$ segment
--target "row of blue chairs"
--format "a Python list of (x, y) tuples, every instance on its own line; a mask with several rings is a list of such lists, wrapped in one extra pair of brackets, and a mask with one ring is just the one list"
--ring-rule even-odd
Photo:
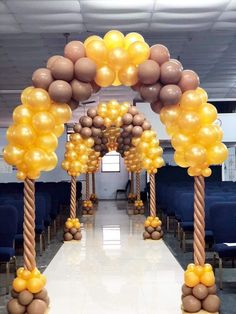
[[(0, 184), (0, 263), (6, 263), (6, 288), (8, 294), (9, 288), (9, 274), (10, 264), (14, 262), (16, 265), (15, 254), (15, 245), (22, 245), (23, 241), (24, 202), (23, 201), (23, 185), (19, 183), (11, 183), (7, 184)], [(35, 231), (37, 236), (39, 236), (39, 252), (41, 256), (46, 246), (45, 235), (47, 230), (48, 244), (50, 243), (51, 231), (51, 226), (54, 225), (54, 230), (56, 234), (56, 220), (60, 213), (62, 207), (68, 207), (70, 202), (70, 184), (67, 182), (63, 182), (59, 183), (36, 183), (35, 191)], [(82, 186), (81, 182), (77, 182), (77, 198), (79, 199), (81, 195)]]
[[(222, 181), (210, 182), (206, 181), (205, 196), (205, 234), (206, 240), (211, 246), (213, 243), (214, 257), (219, 257), (220, 279), (220, 287), (222, 287), (222, 260), (225, 258), (236, 258), (236, 245), (231, 245), (236, 243), (236, 183), (232, 182), (220, 182)], [(174, 233), (177, 234), (184, 252), (186, 248), (186, 234), (193, 234), (194, 226), (193, 220), (194, 206), (194, 191), (193, 182), (182, 182), (167, 183), (157, 184), (156, 190), (157, 196), (157, 208), (161, 208), (163, 217), (165, 217), (167, 231), (170, 231), (171, 220), (174, 222)], [(224, 243), (231, 243), (230, 246)]]

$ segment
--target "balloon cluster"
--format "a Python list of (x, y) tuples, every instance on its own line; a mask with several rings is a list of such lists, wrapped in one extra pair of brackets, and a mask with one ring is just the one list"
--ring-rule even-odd
[(124, 156), (124, 160), (127, 171), (138, 172), (140, 172), (142, 168), (141, 167), (141, 161), (138, 154), (137, 155), (137, 151), (135, 147), (131, 147), (128, 151), (125, 151)]
[(159, 113), (164, 106), (168, 106), (178, 104), (184, 91), (195, 89), (199, 86), (199, 78), (195, 72), (190, 70), (184, 70), (182, 65), (177, 59), (170, 59), (170, 55), (169, 50), (164, 45), (156, 44), (150, 48), (150, 54), (149, 59), (140, 64), (138, 68), (138, 83), (131, 87), (136, 91), (138, 91), (144, 100), (151, 103), (151, 107), (154, 112)]
[(183, 313), (193, 313), (197, 312), (201, 310), (207, 311), (207, 313), (218, 313), (220, 306), (220, 300), (216, 293), (215, 277), (212, 268), (211, 264), (206, 264), (203, 266), (193, 264), (189, 264), (184, 274), (184, 279), (185, 283), (182, 287), (182, 307), (185, 312)]
[(91, 200), (93, 204), (97, 204), (98, 202), (98, 198), (96, 194), (94, 193), (93, 192), (90, 196), (90, 202)]
[(134, 203), (137, 198), (137, 195), (134, 193), (129, 193), (128, 196), (128, 202), (130, 203)]
[(89, 158), (87, 164), (87, 173), (94, 173), (98, 171), (99, 170), (100, 162), (100, 153), (93, 150), (91, 150), (89, 154)]
[(135, 85), (138, 81), (138, 70), (137, 66), (149, 58), (150, 48), (141, 35), (137, 33), (130, 33), (125, 36), (119, 31), (115, 30), (108, 31), (103, 38), (96, 36), (89, 36), (84, 43), (87, 57), (94, 61), (96, 63), (97, 69), (95, 80), (96, 84), (102, 87), (106, 87), (111, 85), (118, 86), (122, 84), (128, 86)]
[(48, 294), (45, 288), (46, 280), (45, 276), (41, 274), (39, 270), (36, 268), (32, 271), (27, 270), (23, 266), (17, 270), (17, 276), (14, 280), (12, 286), (12, 291), (11, 293), (13, 298), (9, 301), (7, 305), (7, 309), (9, 314), (18, 314), (28, 312), (26, 313), (32, 314), (36, 313), (41, 314), (45, 313), (49, 305), (49, 299)]
[(78, 134), (75, 133), (70, 135), (70, 140), (66, 144), (66, 151), (64, 155), (64, 159), (62, 162), (62, 168), (67, 171), (68, 175), (73, 176), (78, 176), (82, 173), (86, 173), (87, 171), (87, 164), (89, 159), (89, 155), (91, 151), (91, 145), (93, 144), (93, 140), (91, 138), (90, 140), (84, 139)]
[(93, 204), (91, 200), (84, 200), (82, 204), (82, 214), (85, 215), (93, 215)]
[(112, 100), (107, 103), (105, 102), (100, 102), (97, 108), (98, 115), (104, 119), (104, 125), (107, 129), (108, 128), (112, 126), (120, 127), (122, 124), (122, 118), (124, 114), (128, 111), (130, 104), (126, 102), (119, 104), (116, 100)]
[(107, 137), (107, 143), (106, 145), (109, 151), (116, 151), (118, 146), (117, 141), (117, 139), (120, 134), (121, 129), (117, 127), (108, 127), (103, 133), (103, 135), (106, 139)]
[(211, 176), (211, 170), (208, 165), (216, 164), (220, 164), (227, 158), (228, 154), (226, 146), (222, 143), (221, 144), (223, 134), (221, 128), (217, 125), (214, 124), (217, 117), (217, 110), (213, 105), (207, 102), (207, 94), (202, 88), (197, 88), (197, 89), (184, 92), (182, 96), (179, 104), (173, 106), (165, 107), (161, 110), (160, 117), (161, 121), (165, 124), (168, 134), (171, 135), (171, 143), (175, 150), (174, 159), (179, 166), (188, 168), (188, 174), (191, 176), (197, 176), (202, 175), (205, 177)]
[(163, 232), (161, 227), (162, 223), (160, 219), (157, 217), (155, 217), (149, 216), (144, 223), (145, 229), (143, 236), (144, 240), (149, 239), (158, 240), (163, 237)]
[(76, 109), (81, 101), (84, 101), (89, 98), (92, 94), (97, 92), (100, 89), (94, 81), (96, 74), (96, 65), (94, 61), (86, 57), (86, 52), (83, 43), (79, 41), (71, 41), (64, 47), (64, 56), (56, 55), (53, 56), (48, 59), (46, 67), (37, 69), (32, 76), (32, 81), (34, 86), (48, 91), (50, 96), (53, 101), (61, 103), (68, 103), (72, 110)]
[(78, 218), (68, 218), (65, 224), (64, 229), (64, 240), (66, 241), (77, 240), (81, 240), (82, 236), (80, 227), (80, 223)]
[(149, 174), (153, 173), (157, 173), (157, 169), (162, 167), (164, 165), (164, 161), (162, 157), (163, 150), (162, 149), (159, 145), (159, 141), (156, 137), (156, 135), (155, 131), (151, 130), (145, 130), (142, 134), (140, 138), (134, 139), (133, 138), (132, 142), (135, 146), (141, 162), (141, 167), (146, 170)]
[(22, 92), (21, 97), (22, 104), (15, 108), (13, 112), (13, 124), (8, 128), (6, 136), (9, 143), (5, 148), (3, 155), (5, 160), (8, 164), (16, 166), (18, 171), (16, 175), (18, 179), (23, 180), (27, 177), (30, 179), (38, 179), (41, 171), (50, 171), (56, 167), (57, 163), (57, 157), (54, 151), (56, 150), (58, 143), (57, 137), (59, 137), (64, 131), (64, 123), (68, 121), (71, 117), (71, 108), (66, 104), (62, 104), (54, 103), (47, 92), (40, 88), (28, 87)]
[(144, 204), (142, 200), (135, 200), (134, 203), (134, 213), (135, 215), (140, 214), (144, 214)]

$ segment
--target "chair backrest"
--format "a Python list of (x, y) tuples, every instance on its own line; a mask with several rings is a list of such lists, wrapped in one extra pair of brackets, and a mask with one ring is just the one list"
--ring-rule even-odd
[(179, 202), (179, 211), (178, 211), (181, 221), (186, 222), (191, 222), (193, 221), (194, 205), (194, 197), (193, 193), (182, 193)]
[(0, 208), (0, 218), (1, 216), (0, 223), (0, 246), (3, 247), (11, 247), (13, 246), (13, 242), (17, 231), (17, 210), (14, 206), (8, 205), (1, 205)]
[(44, 197), (42, 195), (36, 194), (35, 197), (35, 216), (36, 214), (35, 220), (35, 224), (38, 225), (42, 226), (44, 224), (44, 220), (46, 216), (46, 201)]
[(17, 234), (23, 234), (23, 230), (24, 212), (24, 204), (23, 199), (5, 199), (4, 204), (10, 205), (15, 207), (17, 210), (18, 221), (17, 226)]
[(222, 196), (212, 195), (207, 195), (205, 198), (205, 229), (208, 230), (212, 230), (211, 222), (210, 209), (212, 206), (218, 203), (224, 202), (225, 200), (226, 199)]
[(232, 242), (235, 243), (236, 241), (236, 202), (222, 202), (211, 206), (210, 210), (210, 214), (212, 225), (212, 229), (215, 242), (218, 243)]

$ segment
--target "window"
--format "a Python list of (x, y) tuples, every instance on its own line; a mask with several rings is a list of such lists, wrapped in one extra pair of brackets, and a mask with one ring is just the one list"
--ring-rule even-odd
[(102, 159), (102, 172), (120, 172), (120, 154), (116, 152), (108, 152)]

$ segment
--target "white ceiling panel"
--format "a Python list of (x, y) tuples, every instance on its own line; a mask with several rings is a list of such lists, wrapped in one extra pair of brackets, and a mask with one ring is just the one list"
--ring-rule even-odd
[(46, 23), (52, 25), (56, 23), (82, 23), (83, 21), (82, 15), (79, 13), (61, 13), (57, 14), (53, 13), (54, 14), (29, 14), (17, 15), (17, 21), (22, 24), (33, 23), (42, 24)]
[(65, 24), (57, 23), (59, 24), (49, 24), (45, 23), (43, 24), (26, 24), (22, 25), (22, 29), (24, 30), (22, 31), (34, 33), (32, 32), (38, 33), (39, 31), (44, 32), (54, 33), (55, 32), (80, 32), (84, 31), (84, 25), (82, 24), (71, 23)]

